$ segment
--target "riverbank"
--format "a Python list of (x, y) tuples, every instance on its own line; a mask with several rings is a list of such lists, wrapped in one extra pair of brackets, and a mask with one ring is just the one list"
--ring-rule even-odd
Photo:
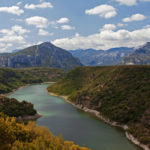
[(21, 89), (26, 87), (30, 85), (31, 84), (27, 84), (27, 85), (22, 86), (12, 90), (11, 92), (3, 94), (0, 94), (2, 96), (6, 96), (6, 97), (10, 95), (14, 92)]
[(56, 82), (42, 82), (42, 83), (28, 84), (24, 85), (12, 90), (11, 92), (3, 94), (0, 94), (2, 96), (6, 96), (6, 97), (10, 95), (14, 92), (21, 89), (31, 85), (42, 84), (54, 84)]
[(105, 117), (101, 115), (101, 113), (95, 110), (89, 109), (81, 105), (77, 105), (72, 102), (69, 101), (67, 96), (61, 96), (51, 92), (50, 93), (47, 89), (47, 93), (53, 96), (56, 96), (64, 99), (65, 101), (73, 106), (78, 109), (82, 110), (82, 111), (90, 113), (97, 117), (99, 119), (112, 126), (122, 128), (125, 132), (126, 138), (136, 145), (137, 145), (144, 150), (150, 150), (149, 147), (139, 142), (138, 139), (137, 139), (132, 135), (128, 132), (129, 127), (126, 125), (120, 125), (119, 123), (111, 121), (110, 119), (106, 118)]
[[(43, 116), (38, 113), (37, 113), (33, 115), (28, 115), (16, 117), (17, 122), (18, 121), (22, 121), (35, 120), (39, 119), (39, 118)], [(11, 92), (4, 94), (0, 94), (0, 96), (7, 97), (16, 91), (24, 88), (28, 86), (35, 85), (37, 84), (27, 84), (25, 85), (24, 85), (12, 90)], [(37, 83), (40, 84), (52, 84), (55, 82), (44, 82), (42, 83)]]
[(35, 120), (43, 116), (37, 113), (35, 115), (31, 115), (30, 117), (30, 115), (26, 116), (20, 116), (15, 119), (18, 121), (22, 121)]

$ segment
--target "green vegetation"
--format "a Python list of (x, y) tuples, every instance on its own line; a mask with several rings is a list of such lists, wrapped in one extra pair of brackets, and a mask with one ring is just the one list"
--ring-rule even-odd
[(25, 125), (22, 123), (17, 123), (15, 119), (16, 118), (11, 118), (2, 114), (0, 114), (0, 149), (3, 150), (89, 150), (88, 148), (80, 147), (79, 146), (74, 144), (73, 142), (65, 141), (60, 137), (56, 137), (51, 133), (44, 127), (38, 127), (34, 122), (30, 122), (26, 125)]
[(25, 101), (20, 102), (17, 100), (13, 98), (10, 98), (12, 99), (2, 96), (0, 96), (0, 112), (1, 112), (9, 116), (13, 117), (26, 116), (30, 115), (34, 115), (36, 114), (36, 110), (33, 108), (33, 104), (30, 103)]
[(0, 68), (0, 94), (8, 93), (10, 92), (14, 89), (19, 88), (21, 86), (25, 86), (23, 85), (29, 84), (40, 83), (48, 81), (55, 81), (59, 79), (64, 75), (63, 71), (59, 70), (60, 69), (48, 68), (32, 68), (18, 69)]
[(59, 95), (65, 95), (69, 97), (69, 100), (75, 103), (98, 111), (106, 117), (110, 118), (111, 120), (119, 122), (121, 124), (126, 124), (130, 127), (129, 132), (133, 134), (137, 138), (144, 144), (147, 144), (150, 148), (150, 87), (150, 66), (114, 66), (110, 67), (80, 67), (75, 69), (70, 72), (62, 79), (53, 85), (48, 88), (49, 91), (55, 93)]
[[(63, 140), (62, 137), (56, 137), (49, 132), (49, 130), (44, 127), (39, 127), (34, 123), (36, 122), (28, 122), (25, 126), (24, 123), (17, 122), (15, 118), (10, 118), (13, 117), (17, 117), (32, 116), (36, 114), (36, 110), (34, 109), (33, 104), (29, 103), (25, 101), (19, 102), (16, 99), (12, 98), (11, 99), (3, 96), (0, 96), (0, 146), (0, 150), (90, 150), (87, 148), (81, 147), (77, 145), (76, 145), (72, 142)], [(39, 83), (50, 81), (55, 81), (61, 78), (64, 74), (65, 73), (58, 69), (46, 68), (36, 68), (14, 69), (7, 69), (1, 68), (0, 71), (0, 94), (11, 92), (12, 90), (24, 85), (28, 84)]]

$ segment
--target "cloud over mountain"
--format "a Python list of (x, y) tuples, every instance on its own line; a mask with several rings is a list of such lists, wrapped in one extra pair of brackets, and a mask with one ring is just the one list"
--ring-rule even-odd
[(114, 28), (104, 28), (108, 26), (109, 25), (104, 25), (102, 29), (99, 33), (92, 34), (87, 36), (82, 36), (78, 34), (74, 35), (73, 37), (67, 38), (63, 38), (57, 39), (52, 41), (52, 43), (56, 45), (69, 50), (74, 49), (86, 49), (90, 48), (99, 49), (108, 49), (114, 47), (121, 47), (125, 46), (132, 47), (136, 47), (145, 43), (146, 42), (150, 41), (150, 26), (146, 26), (140, 29), (129, 31), (124, 29), (116, 30), (118, 31), (113, 31)]

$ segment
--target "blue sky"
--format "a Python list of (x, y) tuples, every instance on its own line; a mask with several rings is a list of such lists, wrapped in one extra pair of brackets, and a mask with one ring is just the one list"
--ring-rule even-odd
[(141, 45), (146, 42), (150, 41), (150, 0), (82, 0), (27, 0), (23, 1), (15, 0), (1, 0), (0, 7), (0, 52), (9, 52), (15, 49), (21, 49), (25, 47), (47, 41), (50, 41), (54, 44), (65, 49), (85, 49), (89, 48), (100, 49), (108, 49), (108, 48), (124, 46), (131, 47), (136, 47)]

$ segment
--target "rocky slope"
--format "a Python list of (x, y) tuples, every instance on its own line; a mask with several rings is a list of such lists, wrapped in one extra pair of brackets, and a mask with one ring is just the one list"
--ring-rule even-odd
[(24, 49), (16, 52), (5, 54), (1, 54), (0, 57), (0, 66), (3, 67), (19, 68), (28, 67), (47, 67), (60, 68), (64, 70), (72, 70), (70, 69), (77, 67), (75, 66), (80, 66), (82, 65), (79, 60), (73, 57), (72, 54), (63, 49), (59, 48), (48, 42), (46, 42), (39, 45), (35, 45)]
[(107, 50), (96, 50), (92, 49), (82, 50), (72, 50), (70, 51), (74, 57), (79, 58), (79, 59), (81, 62), (83, 64), (87, 66), (101, 66), (116, 65), (120, 63), (121, 63), (122, 59), (132, 53), (133, 53), (134, 49), (132, 48), (121, 47), (119, 48), (114, 48)]
[(68, 99), (75, 104), (83, 108), (84, 107), (100, 112), (100, 114), (114, 122), (118, 122), (120, 124), (129, 126), (128, 133), (131, 134), (143, 144), (147, 145), (150, 148), (150, 98), (150, 66), (113, 66), (111, 67), (80, 67), (75, 69), (70, 72), (61, 80), (52, 86), (48, 88), (48, 91), (55, 93), (59, 95), (63, 95), (68, 96)]
[(133, 54), (131, 54), (123, 59), (122, 62), (122, 64), (131, 65), (137, 65), (135, 64), (139, 65), (150, 64), (150, 42), (147, 43), (139, 48), (137, 49), (136, 50)]

